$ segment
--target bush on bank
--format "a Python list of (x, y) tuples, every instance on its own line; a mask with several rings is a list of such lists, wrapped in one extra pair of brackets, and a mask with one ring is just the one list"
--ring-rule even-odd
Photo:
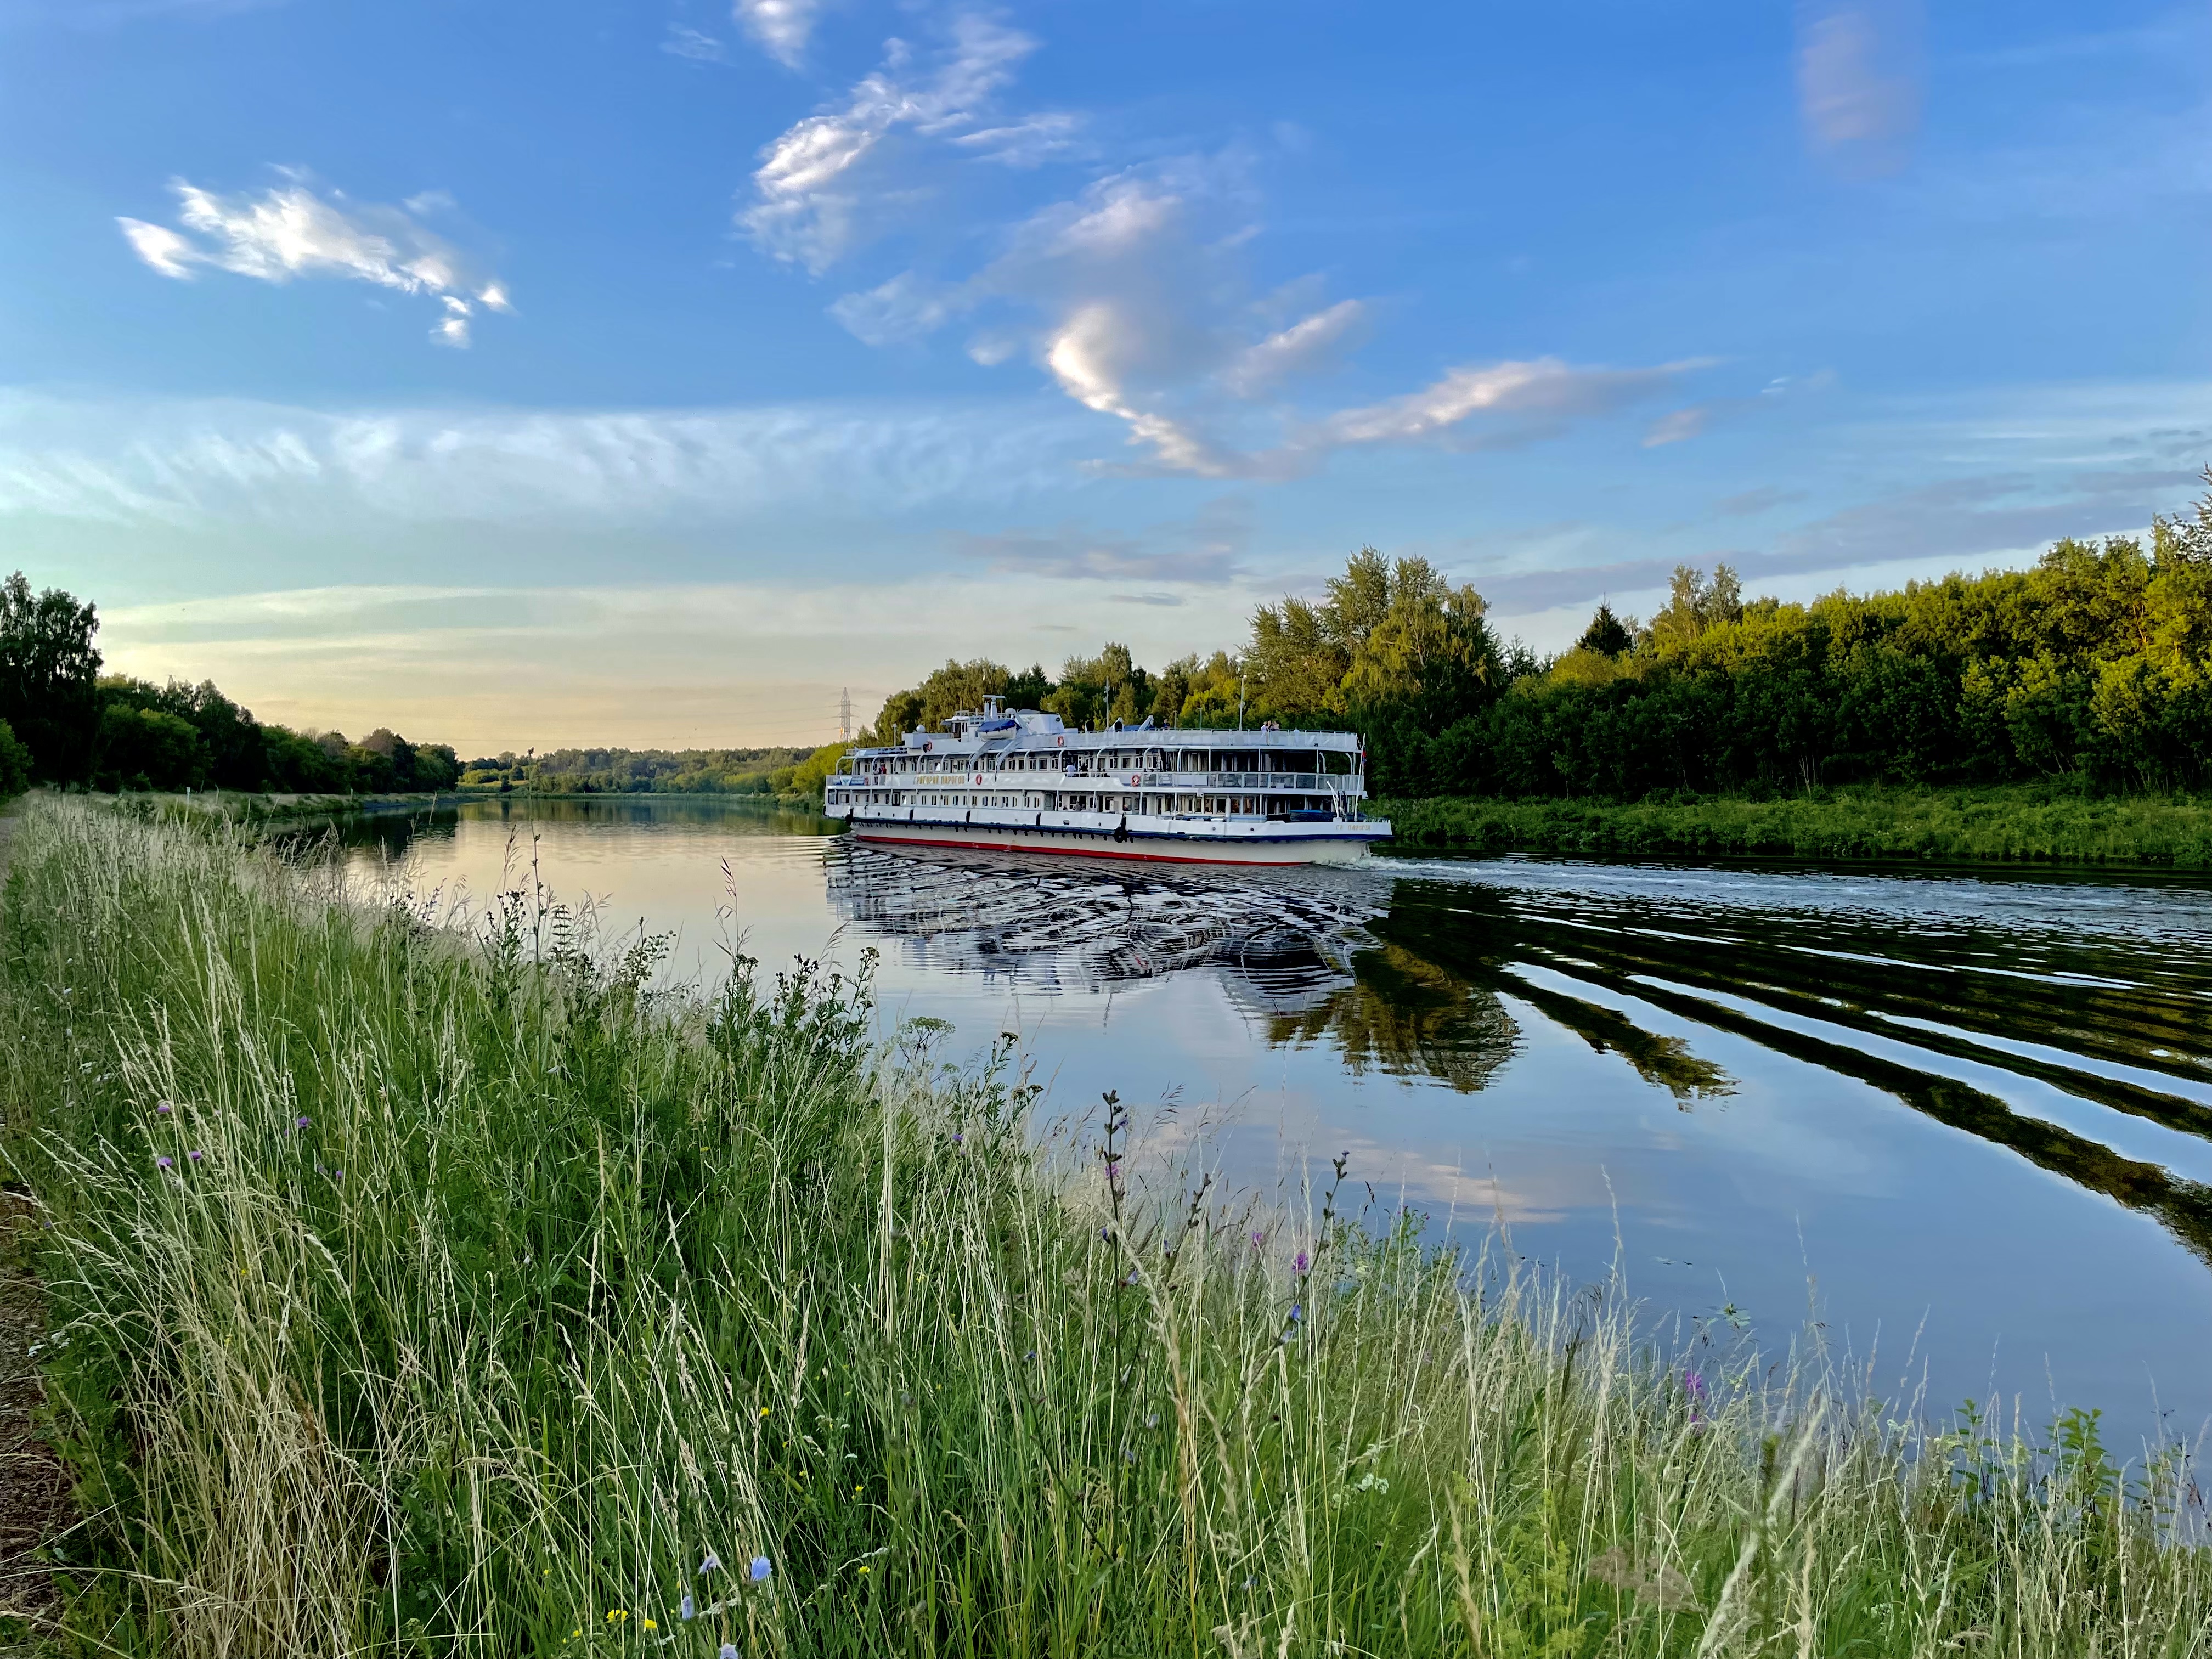
[(1601, 857), (1790, 857), (1820, 860), (1899, 859), (1936, 862), (2040, 861), (2212, 869), (2212, 798), (2185, 796), (2100, 797), (2032, 785), (1981, 788), (1858, 787), (1791, 798), (1727, 796), (1620, 802), (1559, 799), (1476, 799), (1439, 798), (1377, 801), (1370, 811), (1391, 821), (1396, 844), (1403, 848), (1497, 853), (1526, 851)]
[(650, 943), (603, 958), (579, 919), (532, 893), (499, 896), (464, 936), (404, 903), (364, 912), (322, 870), (276, 864), (213, 820), (150, 821), (46, 800), (21, 828), (0, 922), (0, 1091), (8, 1173), (35, 1194), (55, 1333), (46, 1373), (85, 1522), (67, 1548), (65, 1650), (146, 1654), (1258, 1655), (2183, 1654), (2202, 1650), (2212, 1585), (2179, 1453), (2120, 1468), (2081, 1413), (2045, 1449), (1974, 1419), (1934, 1434), (1836, 1398), (1816, 1370), (1780, 1386), (1749, 1357), (1663, 1360), (1638, 1349), (1616, 1297), (1553, 1296), (1419, 1247), (1415, 1218), (1354, 1227), (1328, 1202), (1310, 1228), (1194, 1196), (1155, 1206), (1127, 1176), (1125, 1117), (1110, 1102), (1079, 1164), (1048, 1161), (1001, 1064), (960, 1073), (935, 1064), (920, 1032), (878, 1046), (866, 988), (806, 966), (693, 999), (654, 992)]

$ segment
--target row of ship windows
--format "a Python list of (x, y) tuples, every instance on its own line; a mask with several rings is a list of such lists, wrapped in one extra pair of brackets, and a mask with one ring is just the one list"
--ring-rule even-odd
[[(1036, 808), (1041, 805), (1040, 797), (1008, 795), (957, 795), (926, 793), (915, 794), (909, 802), (894, 792), (867, 793), (855, 798), (855, 804), (866, 805), (1001, 808)], [(1192, 811), (1224, 816), (1259, 815), (1267, 809), (1259, 799), (1243, 797), (1197, 797)], [(1161, 797), (1146, 797), (1147, 800), (1160, 800)]]

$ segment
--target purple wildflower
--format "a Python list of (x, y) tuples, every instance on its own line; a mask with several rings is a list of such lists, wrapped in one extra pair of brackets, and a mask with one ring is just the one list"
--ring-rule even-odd
[(303, 1130), (310, 1127), (311, 1120), (307, 1115), (301, 1115), (295, 1119), (295, 1129)]
[(954, 1131), (951, 1137), (951, 1141), (956, 1146), (964, 1144), (964, 1136), (961, 1132)]
[(1289, 1312), (1289, 1322), (1294, 1325), (1302, 1320), (1302, 1304), (1292, 1304)]
[(158, 1155), (155, 1160), (157, 1168), (165, 1170), (173, 1167), (173, 1159), (167, 1155)]
[(155, 1109), (158, 1115), (166, 1116), (171, 1115), (173, 1109), (171, 1103), (165, 1101), (158, 1103)]
[(1308, 1273), (1310, 1266), (1310, 1260), (1307, 1252), (1301, 1250), (1293, 1259), (1293, 1269), (1302, 1276)]
[(765, 1555), (757, 1555), (752, 1559), (748, 1569), (748, 1576), (753, 1583), (765, 1582), (769, 1577), (772, 1570), (770, 1562)]
[(1251, 1243), (1255, 1249), (1263, 1248), (1266, 1241), (1266, 1235), (1264, 1231), (1255, 1231), (1250, 1234)]
[(1686, 1369), (1683, 1374), (1683, 1387), (1689, 1406), (1690, 1422), (1692, 1427), (1701, 1427), (1706, 1421), (1702, 1408), (1707, 1400), (1707, 1386), (1702, 1376), (1693, 1369)]
[(191, 1149), (188, 1153), (188, 1157), (192, 1163), (198, 1164), (204, 1160), (204, 1153), (201, 1149)]
[(698, 1571), (700, 1576), (705, 1576), (720, 1568), (721, 1565), (717, 1555), (710, 1551), (704, 1555)]
[(696, 1609), (693, 1596), (687, 1591), (682, 1596), (679, 1606), (679, 1618), (685, 1621), (692, 1620), (696, 1616)]

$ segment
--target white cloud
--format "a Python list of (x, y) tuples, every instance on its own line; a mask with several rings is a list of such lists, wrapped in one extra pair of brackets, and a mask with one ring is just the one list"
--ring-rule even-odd
[(1066, 486), (1086, 441), (1079, 418), (1041, 422), (1033, 409), (997, 419), (969, 410), (877, 412), (830, 404), (555, 413), (524, 410), (331, 411), (243, 402), (82, 400), (0, 391), (0, 514), (30, 514), (82, 521), (199, 527), (247, 523), (321, 532), (378, 518), (410, 522), (521, 522), (609, 526), (744, 523), (775, 512), (903, 513), (951, 502), (994, 503)]
[(897, 204), (915, 199), (915, 182), (902, 172), (890, 141), (902, 133), (951, 140), (978, 131), (994, 96), (1011, 81), (1015, 65), (1036, 48), (1032, 39), (972, 12), (952, 19), (950, 45), (919, 70), (912, 49), (899, 40), (888, 43), (884, 67), (857, 83), (842, 106), (804, 118), (763, 149), (753, 178), (756, 200), (739, 222), (763, 252), (818, 273), (878, 234)]
[(721, 40), (695, 27), (671, 22), (659, 48), (665, 52), (699, 62), (723, 62), (728, 55)]
[(878, 346), (921, 337), (934, 331), (964, 306), (959, 291), (933, 285), (910, 271), (898, 274), (871, 291), (844, 295), (829, 307), (831, 316), (865, 343)]
[(451, 345), (466, 345), (472, 301), (500, 311), (511, 308), (502, 283), (472, 277), (463, 255), (399, 207), (343, 204), (342, 196), (325, 199), (297, 180), (252, 196), (222, 197), (179, 179), (173, 182), (181, 222), (198, 237), (126, 216), (117, 221), (132, 249), (148, 266), (166, 277), (187, 281), (203, 266), (282, 285), (295, 277), (329, 276), (358, 280), (410, 295), (435, 296), (447, 313), (432, 330), (432, 338)]
[(1686, 370), (1706, 366), (1703, 362), (1686, 362), (1650, 368), (1620, 370), (1571, 366), (1554, 357), (1454, 368), (1425, 389), (1381, 403), (1339, 411), (1302, 435), (1301, 447), (1322, 447), (1446, 439), (1471, 417), (1486, 413), (1517, 418), (1515, 435), (1579, 416), (1602, 413), (1661, 389)]
[(1833, 0), (1806, 0), (1801, 7), (1797, 74), (1801, 114), (1814, 147), (1857, 171), (1887, 171), (1899, 165), (1919, 119), (1922, 97), (1918, 57), (1919, 21), (1916, 0), (1858, 0), (1857, 3), (1835, 3)]
[(124, 216), (118, 221), (131, 245), (144, 263), (162, 276), (185, 280), (191, 275), (189, 266), (201, 257), (198, 249), (185, 238), (167, 228)]
[(1167, 470), (1210, 477), (1226, 477), (1237, 470), (1233, 462), (1194, 431), (1167, 416), (1133, 405), (1124, 390), (1127, 360), (1142, 353), (1149, 342), (1125, 313), (1103, 302), (1080, 309), (1063, 323), (1048, 343), (1044, 362), (1066, 394), (1095, 411), (1116, 416), (1129, 424), (1132, 442), (1149, 445), (1158, 465)]
[(1042, 112), (1010, 123), (955, 135), (949, 142), (982, 158), (1017, 168), (1030, 168), (1078, 153), (1081, 147), (1078, 136), (1085, 124), (1081, 116), (1067, 112)]
[(821, 0), (736, 0), (733, 16), (749, 36), (768, 53), (787, 66), (796, 68), (801, 62), (823, 7)]
[(1273, 389), (1289, 378), (1309, 372), (1326, 362), (1366, 320), (1366, 309), (1359, 301), (1347, 299), (1314, 313), (1243, 350), (1223, 374), (1224, 383), (1238, 397), (1251, 398)]
[[(1692, 365), (1614, 371), (1541, 358), (1455, 369), (1425, 389), (1318, 417), (1289, 401), (1297, 382), (1328, 368), (1357, 340), (1370, 313), (1360, 299), (1326, 300), (1311, 277), (1255, 299), (1244, 252), (1258, 231), (1243, 151), (1174, 156), (1120, 169), (999, 229), (996, 255), (957, 278), (910, 269), (835, 301), (830, 313), (859, 339), (876, 346), (920, 340), (957, 320), (974, 319), (966, 350), (979, 365), (999, 365), (1024, 352), (1075, 404), (1121, 422), (1141, 459), (1103, 471), (1279, 478), (1312, 470), (1337, 448), (1387, 443), (1525, 441), (1652, 392)], [(948, 160), (981, 156), (1030, 166), (1073, 143), (1079, 118), (1054, 113), (1002, 121), (983, 116), (1036, 43), (972, 12), (955, 18), (951, 45), (927, 63), (900, 41), (890, 43), (884, 67), (858, 84), (845, 102), (796, 124), (763, 151), (744, 224), (763, 251), (819, 274), (939, 194), (936, 182)], [(926, 149), (905, 140), (939, 138), (933, 174)]]
[(1642, 441), (1645, 448), (1657, 447), (1688, 440), (1701, 434), (1709, 424), (1711, 411), (1706, 406), (1690, 406), (1668, 412), (1652, 423)]

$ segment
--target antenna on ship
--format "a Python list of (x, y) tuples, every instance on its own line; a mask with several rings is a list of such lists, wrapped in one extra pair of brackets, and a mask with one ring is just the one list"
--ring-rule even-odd
[(839, 713), (839, 742), (843, 743), (851, 741), (851, 708), (848, 687), (841, 690)]

